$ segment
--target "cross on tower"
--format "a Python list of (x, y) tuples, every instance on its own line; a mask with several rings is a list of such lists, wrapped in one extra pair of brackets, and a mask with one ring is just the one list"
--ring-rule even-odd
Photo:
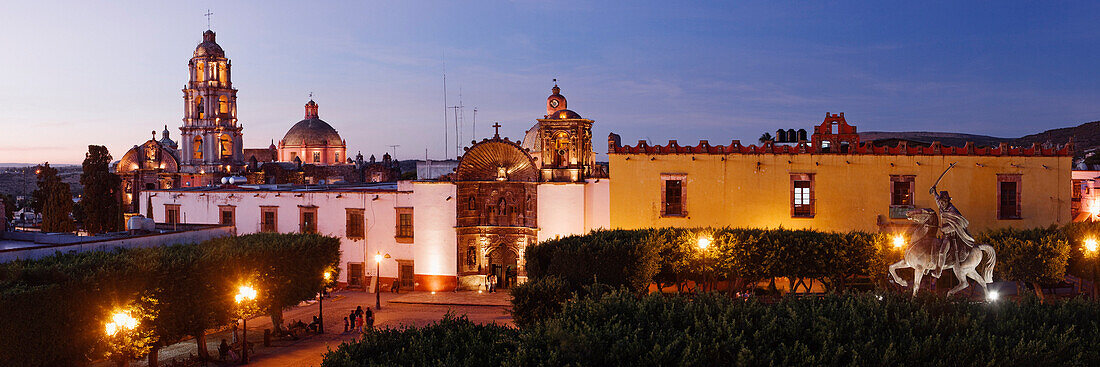
[(215, 13), (213, 13), (208, 9), (206, 13), (204, 15), (207, 17), (208, 21), (208, 31), (211, 27), (211, 16)]
[(499, 138), (499, 127), (501, 127), (502, 126), (498, 123), (500, 122), (497, 122), (492, 125), (495, 129), (495, 137)]
[(313, 92), (309, 92), (309, 96), (310, 100), (312, 100), (313, 94)]

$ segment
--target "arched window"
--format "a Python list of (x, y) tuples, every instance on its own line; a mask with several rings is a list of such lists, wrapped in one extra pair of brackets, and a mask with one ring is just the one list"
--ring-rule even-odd
[(193, 141), (193, 159), (198, 160), (203, 160), (203, 140), (201, 136), (196, 136)]
[(219, 113), (220, 113), (224, 114), (229, 113), (228, 102), (228, 96), (220, 96), (219, 101)]
[(197, 66), (196, 71), (196, 81), (200, 81), (198, 82), (204, 81), (205, 77), (205, 67), (204, 63), (200, 62)]
[(554, 165), (559, 167), (569, 164), (569, 156), (570, 143), (568, 135), (565, 132), (557, 134), (554, 144), (556, 149), (556, 153), (554, 156)]
[(195, 114), (196, 118), (200, 119), (204, 118), (203, 98), (200, 96), (195, 98)]
[(228, 135), (224, 134), (219, 136), (219, 140), (220, 154), (221, 158), (228, 158), (232, 157), (233, 153), (233, 144), (231, 139)]

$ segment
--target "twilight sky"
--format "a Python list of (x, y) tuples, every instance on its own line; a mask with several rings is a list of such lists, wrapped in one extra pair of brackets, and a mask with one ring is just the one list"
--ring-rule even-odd
[[(794, 6), (773, 1), (678, 5), (668, 2), (520, 1), (459, 2), (253, 2), (82, 2), (6, 1), (0, 28), (1, 69), (0, 162), (80, 163), (88, 144), (106, 145), (116, 159), (166, 125), (178, 141), (183, 110), (181, 89), (187, 80), (187, 64), (206, 27), (205, 10), (210, 8), (218, 41), (230, 59), (246, 147), (265, 147), (303, 117), (303, 106), (312, 90), (323, 118), (348, 141), (349, 154), (380, 155), (396, 143), (399, 160), (444, 157), (442, 59), (446, 55), (448, 105), (465, 104), (462, 143), (492, 134), (491, 122), (500, 120), (502, 134), (517, 140), (545, 111), (545, 99), (556, 77), (572, 109), (595, 122), (593, 138), (598, 160), (605, 160), (607, 133), (620, 133), (625, 143), (677, 139), (683, 146), (706, 138), (716, 145), (735, 139), (753, 143), (762, 132), (783, 128), (807, 128), (822, 121), (825, 112), (841, 112), (862, 131), (949, 131), (1011, 137), (1100, 119), (1100, 47), (1100, 2), (882, 2), (811, 2)], [(478, 108), (476, 133), (471, 131), (474, 107)]]

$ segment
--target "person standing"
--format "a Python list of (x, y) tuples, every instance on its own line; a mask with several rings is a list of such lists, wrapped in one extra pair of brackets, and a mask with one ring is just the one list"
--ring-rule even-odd
[(367, 328), (373, 330), (374, 326), (375, 317), (374, 316), (374, 312), (369, 308), (364, 312), (366, 313), (365, 317), (367, 326)]

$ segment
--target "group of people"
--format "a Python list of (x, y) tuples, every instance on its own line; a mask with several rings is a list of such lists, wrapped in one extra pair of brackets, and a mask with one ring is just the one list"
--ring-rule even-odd
[(225, 338), (221, 338), (221, 342), (218, 348), (219, 356), (220, 360), (225, 361), (237, 361), (240, 357), (237, 351), (240, 347), (238, 337), (238, 325), (235, 320), (232, 326), (232, 343), (229, 343)]
[(357, 306), (357, 308), (349, 314), (349, 316), (344, 318), (344, 332), (355, 331), (363, 334), (365, 325), (368, 329), (373, 329), (374, 323), (374, 316), (373, 312), (369, 307), (365, 309), (361, 306)]
[(486, 282), (485, 286), (487, 293), (491, 293), (495, 292), (496, 289), (497, 277), (495, 274), (491, 273), (490, 274), (486, 276)]

